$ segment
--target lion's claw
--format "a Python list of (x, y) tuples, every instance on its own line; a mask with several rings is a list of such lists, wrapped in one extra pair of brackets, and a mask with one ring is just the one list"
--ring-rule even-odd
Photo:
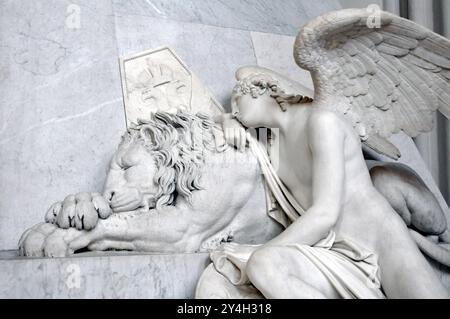
[(52, 205), (46, 213), (45, 220), (48, 223), (55, 224), (60, 228), (64, 229), (75, 228), (79, 230), (92, 230), (97, 224), (99, 218), (106, 219), (113, 213), (108, 202), (105, 198), (98, 193), (87, 193), (85, 192), (74, 195), (68, 195), (62, 202), (58, 202)]
[(62, 203), (61, 202), (57, 202), (50, 206), (45, 216), (45, 222), (53, 224), (55, 224), (58, 215), (61, 211), (62, 207)]
[(78, 200), (76, 204), (75, 227), (79, 230), (89, 230), (94, 228), (98, 221), (98, 214), (92, 202), (92, 198), (84, 200)]
[(98, 193), (92, 193), (92, 202), (100, 218), (105, 219), (109, 217), (112, 213), (112, 210), (109, 204), (103, 196)]

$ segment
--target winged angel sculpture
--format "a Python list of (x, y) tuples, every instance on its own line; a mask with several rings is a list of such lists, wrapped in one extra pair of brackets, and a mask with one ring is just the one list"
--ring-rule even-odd
[[(369, 14), (364, 10), (351, 9), (328, 13), (313, 20), (302, 29), (296, 39), (294, 51), (295, 59), (301, 67), (311, 72), (315, 87), (314, 100), (307, 97), (310, 93), (279, 74), (259, 67), (243, 67), (236, 72), (238, 81), (232, 96), (233, 114), (218, 114), (216, 124), (207, 116), (195, 114), (158, 112), (128, 129), (111, 163), (103, 194), (82, 193), (68, 196), (50, 207), (45, 222), (32, 227), (23, 234), (19, 244), (21, 253), (27, 256), (66, 256), (81, 249), (100, 250), (119, 249), (154, 252), (195, 252), (220, 247), (211, 253), (212, 264), (205, 271), (197, 286), (197, 297), (304, 297), (321, 298), (448, 297), (447, 291), (419, 249), (429, 248), (429, 254), (450, 266), (449, 251), (436, 250), (417, 233), (411, 233), (406, 223), (450, 241), (445, 218), (422, 209), (411, 212), (411, 197), (397, 205), (406, 209), (400, 216), (393, 208), (393, 202), (381, 194), (384, 190), (383, 175), (391, 182), (396, 180), (416, 187), (417, 192), (409, 194), (418, 204), (429, 192), (414, 175), (390, 165), (385, 173), (369, 175), (360, 143), (395, 159), (401, 154), (388, 140), (389, 136), (402, 130), (411, 137), (433, 128), (432, 117), (436, 109), (450, 117), (450, 41), (412, 22), (382, 11), (378, 28), (368, 28)], [(248, 128), (265, 127), (273, 129), (272, 141), (279, 146), (279, 153), (267, 154), (258, 142), (242, 130), (242, 125)], [(260, 173), (262, 169), (272, 200), (267, 214)], [(231, 240), (253, 245), (219, 244)], [(242, 153), (226, 145), (225, 141), (238, 145)], [(236, 160), (231, 164), (223, 166), (228, 155)], [(198, 140), (191, 132), (202, 132), (203, 138)], [(431, 228), (423, 223), (433, 215)]]
[[(261, 127), (278, 128), (274, 138), (279, 142), (279, 169), (276, 173), (268, 164), (265, 174), (273, 193), (287, 215), (290, 225), (279, 235), (262, 246), (245, 246), (232, 243), (225, 245), (223, 251), (211, 254), (215, 268), (238, 286), (249, 282), (266, 298), (318, 298), (449, 297), (447, 293), (430, 266), (419, 250), (404, 222), (372, 183), (361, 149), (361, 142), (375, 151), (395, 159), (400, 157), (400, 152), (387, 138), (400, 130), (412, 137), (433, 128), (433, 113), (437, 110), (450, 117), (450, 41), (410, 21), (385, 12), (380, 12), (380, 25), (376, 28), (368, 28), (367, 22), (370, 17), (366, 10), (351, 9), (328, 13), (309, 22), (300, 31), (295, 41), (294, 57), (297, 64), (311, 73), (314, 85), (314, 100), (295, 94), (289, 94), (283, 85), (284, 79), (275, 73), (255, 67), (244, 67), (237, 72), (238, 83), (233, 96), (233, 115), (223, 116), (223, 127), (238, 127), (238, 122), (247, 127)], [(205, 290), (213, 291), (215, 287), (205, 274), (199, 285), (198, 296), (203, 297)], [(227, 139), (242, 144), (241, 135), (229, 132)]]

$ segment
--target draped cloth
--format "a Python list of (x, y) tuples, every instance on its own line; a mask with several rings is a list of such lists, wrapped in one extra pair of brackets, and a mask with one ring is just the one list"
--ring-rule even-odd
[[(313, 246), (304, 245), (295, 243), (283, 245), (283, 252), (296, 255), (300, 254), (314, 265), (316, 269), (324, 275), (337, 292), (341, 298), (362, 298), (366, 299), (379, 298), (384, 298), (381, 288), (377, 255), (346, 239), (337, 239), (334, 232), (330, 231), (327, 237), (321, 240)], [(246, 265), (253, 251), (257, 249), (262, 245), (245, 245), (247, 249), (237, 250), (216, 249), (209, 254), (212, 262), (203, 273), (197, 285), (196, 298), (265, 298), (252, 284), (246, 273)], [(268, 215), (284, 226), (287, 227), (304, 213), (304, 209), (295, 199), (276, 174), (265, 149), (248, 133), (249, 147), (257, 158), (265, 178), (267, 189)]]

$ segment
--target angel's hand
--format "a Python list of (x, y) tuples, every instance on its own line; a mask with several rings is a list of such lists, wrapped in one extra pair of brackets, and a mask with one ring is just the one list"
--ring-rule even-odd
[(247, 142), (246, 133), (245, 129), (240, 122), (233, 118), (229, 113), (223, 116), (222, 122), (222, 126), (227, 144), (236, 147), (239, 151), (243, 152), (245, 150), (246, 142)]
[(233, 243), (223, 243), (216, 251), (216, 253), (225, 253), (228, 259), (237, 267), (243, 272), (245, 273), (246, 269), (247, 263), (250, 257), (256, 250), (263, 245), (249, 245)]

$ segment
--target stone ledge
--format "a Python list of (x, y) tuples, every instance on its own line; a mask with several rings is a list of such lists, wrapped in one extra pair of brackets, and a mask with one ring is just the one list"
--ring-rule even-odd
[[(156, 254), (125, 252), (82, 253), (66, 258), (33, 258), (19, 257), (16, 250), (0, 251), (0, 298), (30, 298), (34, 299), (43, 298), (55, 299), (68, 298), (161, 298), (166, 299), (175, 298), (186, 299), (193, 298), (198, 280), (203, 271), (210, 262), (209, 253), (185, 254)], [(429, 259), (441, 280), (450, 292), (450, 268), (435, 263)]]
[(197, 282), (201, 274), (209, 263), (209, 254), (205, 253), (191, 254), (139, 254), (127, 252), (83, 253), (65, 258), (29, 258), (19, 257), (16, 251), (0, 251), (0, 298), (121, 298), (193, 298)]

